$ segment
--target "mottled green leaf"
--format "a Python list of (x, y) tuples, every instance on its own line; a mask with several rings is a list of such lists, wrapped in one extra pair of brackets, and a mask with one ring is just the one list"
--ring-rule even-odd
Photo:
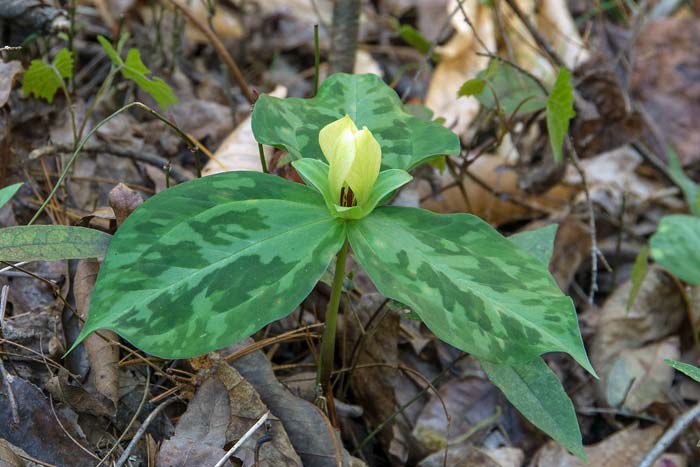
[(554, 241), (558, 228), (558, 224), (553, 224), (537, 229), (525, 231), (511, 235), (507, 238), (513, 243), (522, 249), (527, 251), (544, 264), (548, 265), (553, 253)]
[(148, 78), (151, 72), (142, 61), (139, 50), (134, 48), (128, 50), (126, 60), (122, 60), (118, 53), (112, 46), (108, 40), (101, 36), (98, 36), (98, 40), (109, 57), (115, 66), (119, 68), (123, 77), (134, 81), (142, 90), (150, 95), (157, 102), (160, 107), (164, 109), (179, 102), (169, 85), (160, 78), (156, 77)]
[(502, 236), (478, 217), (466, 214), (439, 215), (420, 209), (383, 206), (359, 222), (349, 222), (348, 235), (357, 262), (363, 267), (382, 294), (411, 306), (420, 316), (422, 320), (438, 337), (456, 347), (486, 360), (507, 364), (525, 363), (546, 352), (559, 351), (567, 352), (591, 373), (595, 374), (587, 358), (579, 330), (575, 310), (571, 299), (563, 295), (543, 263)]
[(694, 366), (689, 364), (670, 359), (665, 359), (664, 362), (670, 366), (684, 374), (694, 380), (700, 383), (700, 368)]
[(423, 120), (432, 121), (434, 116), (434, 112), (431, 109), (424, 105), (420, 104), (404, 104), (404, 110), (414, 116)]
[(574, 100), (573, 93), (573, 87), (570, 82), (571, 74), (566, 68), (561, 67), (551, 92), (547, 100), (547, 128), (551, 147), (556, 161), (562, 161), (563, 157), (562, 152), (562, 147), (569, 128), (569, 121), (576, 115), (573, 104)]
[(669, 148), (669, 162), (668, 166), (670, 175), (673, 180), (681, 189), (684, 195), (684, 197), (692, 214), (696, 216), (700, 215), (700, 190), (697, 184), (692, 181), (683, 171), (682, 167), (674, 150)]
[(626, 306), (626, 310), (629, 311), (634, 303), (635, 299), (646, 276), (648, 269), (647, 263), (648, 259), (648, 247), (643, 247), (639, 252), (634, 262), (631, 273), (631, 287)]
[(110, 242), (111, 236), (101, 231), (86, 228), (56, 225), (38, 225), (34, 226), (17, 226), (0, 229), (0, 261), (49, 261), (98, 257), (104, 255)]
[(59, 51), (50, 65), (41, 59), (33, 60), (24, 75), (23, 82), (23, 91), (25, 95), (34, 94), (35, 97), (44, 99), (51, 103), (57, 91), (61, 86), (63, 78), (68, 78), (72, 76), (73, 64), (72, 52), (65, 48)]
[(469, 80), (465, 81), (458, 91), (458, 96), (462, 96), (466, 97), (480, 94), (483, 92), (486, 85), (486, 81), (478, 78), (474, 78)]
[(0, 208), (2, 208), (14, 195), (21, 187), (24, 184), (20, 182), (21, 183), (14, 184), (1, 189), (0, 190)]
[(345, 224), (330, 216), (322, 198), (314, 189), (270, 175), (250, 172), (231, 172), (207, 177), (176, 186), (151, 198), (130, 215), (115, 235), (99, 274), (92, 296), (88, 318), (78, 342), (91, 332), (104, 328), (113, 330), (145, 352), (164, 358), (185, 358), (203, 354), (243, 339), (267, 324), (287, 315), (306, 297), (325, 270), (345, 239)]
[(378, 77), (372, 74), (355, 75), (335, 74), (324, 81), (316, 97), (309, 99), (291, 98), (281, 99), (262, 94), (256, 103), (252, 117), (252, 129), (258, 142), (287, 150), (293, 159), (309, 158), (324, 159), (318, 141), (319, 130), (328, 124), (346, 115), (350, 116), (358, 128), (367, 127), (382, 147), (382, 163), (385, 168), (409, 170), (439, 155), (457, 155), (460, 149), (459, 139), (455, 134), (437, 123), (417, 118), (405, 111), (397, 94)]
[(532, 361), (514, 365), (501, 365), (482, 360), (481, 365), (489, 378), (505, 395), (512, 404), (532, 423), (585, 462), (587, 462), (586, 454), (583, 448), (581, 435), (575, 410), (572, 403), (555, 374), (540, 357)]
[(687, 283), (694, 285), (700, 284), (700, 218), (687, 215), (669, 215), (662, 218), (656, 232), (650, 239), (650, 249), (652, 256), (656, 262)]
[[(522, 114), (534, 112), (545, 108), (547, 94), (531, 76), (506, 63), (493, 59), (485, 70), (480, 71), (475, 79), (481, 81), (485, 86), (482, 91), (474, 94), (481, 104), (488, 108), (494, 109), (498, 107), (508, 116), (516, 112)], [(474, 82), (468, 86), (468, 90), (476, 90), (478, 83)]]

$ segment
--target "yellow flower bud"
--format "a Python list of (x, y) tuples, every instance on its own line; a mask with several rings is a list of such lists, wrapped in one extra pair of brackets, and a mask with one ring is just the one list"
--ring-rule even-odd
[[(351, 118), (347, 115), (342, 118), (325, 126), (319, 133), (319, 141), (321, 149), (329, 164), (329, 170), (328, 181), (331, 194), (338, 205), (344, 206), (361, 205), (367, 201), (378, 176), (381, 164), (381, 147), (366, 126), (359, 131)], [(352, 197), (348, 194), (352, 191)]]

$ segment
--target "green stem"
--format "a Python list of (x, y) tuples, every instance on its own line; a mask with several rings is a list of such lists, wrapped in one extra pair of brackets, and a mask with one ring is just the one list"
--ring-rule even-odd
[(324, 332), (322, 338), (318, 363), (317, 374), (317, 384), (321, 385), (323, 392), (323, 396), (329, 394), (330, 388), (330, 380), (333, 368), (335, 344), (336, 326), (338, 312), (343, 284), (345, 267), (348, 251), (348, 242), (346, 239), (337, 256), (330, 300), (327, 308)]
[(259, 155), (262, 168), (263, 173), (269, 173), (264, 153), (264, 151), (262, 143), (258, 143)]

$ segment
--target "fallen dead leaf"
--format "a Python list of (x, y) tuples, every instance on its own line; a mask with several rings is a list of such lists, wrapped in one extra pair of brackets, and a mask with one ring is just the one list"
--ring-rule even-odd
[[(98, 333), (91, 333), (83, 342), (90, 368), (89, 385), (95, 388), (96, 392), (111, 401), (113, 414), (117, 410), (119, 399), (119, 348), (110, 342), (119, 342), (119, 338), (116, 333), (108, 330), (102, 330)], [(95, 259), (85, 259), (78, 261), (74, 279), (74, 292), (78, 314), (84, 319), (87, 318), (91, 294), (95, 284), (99, 270), (99, 262)]]
[[(234, 443), (242, 437), (268, 409), (252, 386), (232, 367), (212, 353), (211, 367), (201, 369), (197, 376), (198, 379), (204, 379), (177, 426), (175, 435), (164, 443), (158, 455), (158, 466), (167, 467), (196, 467), (215, 464), (222, 458), (226, 451), (223, 447), (228, 443)], [(301, 461), (292, 447), (281, 423), (272, 417), (269, 421), (271, 428), (272, 441), (263, 444), (259, 452), (261, 465), (302, 466)], [(266, 431), (262, 427), (235, 452), (234, 457), (240, 460), (243, 465), (254, 465), (256, 442)]]
[[(347, 466), (356, 461), (349, 455), (329, 421), (318, 407), (309, 402), (296, 397), (276, 379), (269, 361), (263, 352), (256, 351), (230, 362), (256, 390), (267, 407), (280, 419), (289, 438), (305, 467)], [(247, 339), (225, 349), (227, 353), (234, 352), (252, 344), (252, 339)]]
[[(637, 425), (633, 424), (611, 435), (598, 443), (584, 447), (589, 460), (589, 466), (622, 467), (634, 466), (638, 464), (662, 434), (664, 430), (662, 426), (657, 425), (641, 430)], [(562, 446), (551, 441), (538, 450), (529, 467), (582, 467), (587, 466), (582, 461), (566, 451)], [(684, 467), (688, 464), (684, 456), (669, 454), (664, 454), (655, 462), (654, 467)]]
[(600, 401), (607, 404), (618, 404), (624, 402), (624, 406), (632, 410), (642, 410), (656, 400), (666, 401), (665, 394), (670, 387), (674, 373), (664, 368), (663, 358), (672, 358), (679, 353), (679, 343), (676, 337), (668, 337), (678, 330), (686, 316), (684, 302), (678, 287), (671, 277), (658, 267), (652, 266), (643, 281), (634, 304), (628, 313), (626, 306), (631, 285), (629, 281), (619, 287), (607, 300), (600, 311), (597, 331), (594, 336), (590, 351), (591, 361), (601, 377), (597, 384)]
[(73, 431), (70, 419), (60, 413), (65, 413), (73, 419), (77, 419), (77, 415), (69, 409), (64, 407), (62, 411), (56, 410), (56, 415), (61, 422), (60, 426), (55, 417), (48, 399), (43, 394), (39, 388), (25, 380), (12, 375), (10, 383), (16, 401), (20, 423), (16, 426), (7, 422), (12, 419), (10, 403), (6, 394), (5, 384), (0, 386), (0, 436), (37, 459), (59, 467), (92, 467), (97, 463), (95, 457), (89, 455), (77, 446), (64, 430), (70, 430), (73, 438), (79, 440), (84, 440), (84, 436), (80, 433)]
[[(350, 385), (357, 401), (365, 410), (367, 423), (373, 427), (390, 418), (397, 409), (397, 399), (394, 389), (398, 387), (406, 377), (402, 372), (379, 366), (361, 368), (364, 364), (382, 363), (393, 365), (398, 365), (398, 345), (399, 315), (390, 311), (383, 305), (386, 300), (382, 295), (375, 294), (364, 294), (359, 302), (353, 303), (353, 313), (345, 316), (344, 322), (347, 335), (347, 345), (343, 347), (349, 352), (344, 361), (357, 368), (351, 374)], [(403, 417), (396, 417), (392, 423), (387, 424), (378, 436), (386, 452), (394, 463), (401, 465), (406, 463), (409, 453), (409, 441), (406, 435), (411, 430)]]
[(118, 226), (120, 226), (127, 217), (139, 206), (143, 203), (143, 198), (137, 193), (122, 183), (119, 183), (116, 187), (111, 190), (108, 197), (109, 203), (113, 211)]
[(695, 17), (659, 19), (647, 22), (636, 37), (634, 69), (630, 78), (631, 94), (636, 98), (647, 113), (650, 121), (659, 130), (655, 133), (663, 138), (663, 142), (675, 149), (683, 165), (687, 166), (699, 160), (697, 148), (700, 147), (700, 134), (697, 130), (697, 122), (700, 117), (700, 84), (698, 78), (700, 67), (697, 56), (697, 46), (700, 42), (700, 21)]
[[(455, 378), (442, 385), (438, 390), (441, 397), (433, 394), (428, 402), (424, 407), (413, 429), (413, 437), (429, 452), (437, 451), (443, 449), (447, 439), (451, 442), (458, 438), (479, 422), (492, 416), (497, 412), (499, 403), (499, 394), (490, 383), (482, 379), (474, 377), (465, 378)], [(443, 400), (452, 419), (448, 434), (448, 422), (443, 404)]]
[[(214, 154), (215, 159), (207, 162), (203, 169), (202, 173), (204, 176), (223, 172), (241, 170), (262, 171), (260, 160), (258, 145), (253, 134), (251, 124), (251, 116), (247, 116), (225, 139)], [(279, 86), (268, 95), (281, 98), (286, 97), (287, 91), (285, 87)], [(264, 148), (266, 161), (269, 162), (273, 152), (274, 148), (267, 146)]]
[[(523, 451), (517, 448), (504, 447), (500, 448), (488, 449), (479, 448), (475, 446), (459, 446), (448, 450), (447, 465), (451, 467), (471, 467), (475, 466), (484, 467), (520, 467), (524, 460), (524, 455)], [(444, 452), (437, 452), (427, 457), (418, 463), (418, 467), (442, 467), (444, 464)]]
[(0, 61), (0, 109), (7, 103), (17, 75), (22, 72), (23, 69), (20, 62), (15, 60), (8, 62)]

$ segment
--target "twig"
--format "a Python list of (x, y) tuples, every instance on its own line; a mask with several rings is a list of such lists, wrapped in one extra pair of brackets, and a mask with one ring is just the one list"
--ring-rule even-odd
[(177, 400), (177, 397), (172, 397), (156, 407), (143, 422), (136, 433), (119, 458), (114, 467), (121, 467), (128, 459), (131, 452), (138, 442), (145, 433), (150, 424), (157, 416), (161, 412), (168, 406)]
[(638, 467), (651, 467), (655, 461), (692, 422), (700, 415), (700, 403), (698, 403), (682, 415), (676, 419), (672, 425), (656, 443), (650, 451), (645, 456), (640, 463)]
[(464, 0), (458, 0), (458, 8), (462, 14), (465, 21), (469, 26), (472, 30), (475, 38), (484, 50), (487, 53), (491, 54), (490, 50), (486, 44), (479, 35), (477, 29), (475, 28), (463, 6)]
[(66, 429), (56, 413), (55, 408), (53, 402), (53, 396), (49, 395), (50, 408), (55, 419), (61, 429), (64, 433), (73, 443), (90, 456), (99, 461), (100, 458), (84, 446), (69, 433)]
[[(192, 178), (173, 166), (170, 161), (153, 153), (134, 150), (123, 148), (115, 145), (99, 144), (92, 144), (81, 149), (83, 152), (92, 153), (104, 153), (113, 155), (119, 157), (129, 158), (133, 160), (140, 161), (164, 170), (178, 183), (184, 183)], [(26, 160), (30, 161), (59, 152), (64, 153), (70, 153), (74, 150), (71, 145), (56, 143), (33, 150)], [(169, 167), (168, 171), (165, 167)]]
[(259, 465), (260, 457), (259, 459), (260, 454), (260, 450), (263, 444), (273, 441), (270, 424), (266, 424), (266, 433), (257, 440), (256, 442), (254, 454), (254, 467), (258, 467)]
[(555, 64), (560, 67), (565, 65), (563, 61), (542, 36), (534, 25), (524, 13), (517, 4), (515, 0), (505, 0), (506, 2), (528, 30), (535, 41), (544, 51)]
[[(8, 373), (4, 366), (4, 365), (1, 355), (0, 358), (0, 376), (2, 377), (9, 401), (12, 414), (12, 421), (15, 426), (19, 425), (20, 422), (18, 409), (11, 382), (12, 382), (13, 376)], [(0, 337), (3, 337), (3, 323), (9, 291), (9, 285), (4, 285), (0, 294)]]
[(571, 156), (572, 163), (579, 174), (581, 178), (583, 188), (586, 198), (586, 202), (589, 214), (589, 227), (591, 239), (591, 282), (588, 297), (588, 303), (592, 305), (598, 288), (597, 280), (598, 268), (598, 254), (600, 253), (597, 244), (597, 239), (595, 217), (592, 200), (590, 194), (585, 173), (580, 164), (580, 160), (572, 143), (568, 135), (564, 141)]
[(214, 32), (204, 23), (198, 18), (184, 5), (178, 0), (167, 0), (179, 9), (197, 29), (199, 29), (209, 40), (219, 56), (225, 63), (231, 75), (237, 83), (243, 94), (251, 105), (256, 101), (243, 75), (235, 61), (229, 53), (225, 46)]
[(217, 463), (214, 467), (223, 467), (228, 459), (239, 449), (241, 445), (245, 443), (255, 432), (258, 428), (264, 424), (268, 418), (271, 413), (268, 411), (260, 417), (260, 418), (239, 440)]
[(317, 93), (319, 84), (320, 53), (319, 39), (318, 24), (314, 24), (314, 70), (313, 93), (313, 97), (315, 97)]
[(144, 391), (143, 396), (133, 416), (129, 422), (127, 426), (107, 453), (102, 459), (95, 467), (99, 467), (105, 463), (105, 462), (116, 448), (125, 436), (133, 424), (136, 420), (142, 409), (146, 401), (149, 392), (150, 386), (150, 371), (148, 366), (146, 366), (146, 379)]

